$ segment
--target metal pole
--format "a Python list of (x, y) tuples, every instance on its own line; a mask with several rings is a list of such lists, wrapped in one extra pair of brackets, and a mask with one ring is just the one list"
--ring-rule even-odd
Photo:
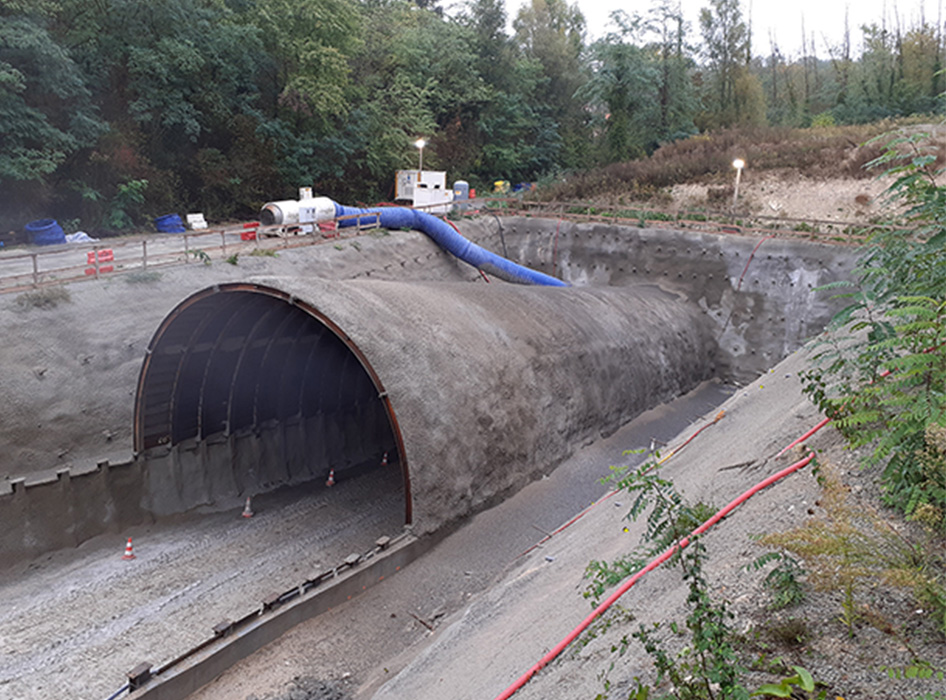
[(733, 204), (733, 210), (735, 211), (736, 206), (738, 197), (741, 175), (742, 169), (737, 167), (736, 172), (736, 176), (734, 189)]
[(143, 248), (142, 269), (145, 270), (147, 269), (147, 241), (143, 239), (142, 244)]

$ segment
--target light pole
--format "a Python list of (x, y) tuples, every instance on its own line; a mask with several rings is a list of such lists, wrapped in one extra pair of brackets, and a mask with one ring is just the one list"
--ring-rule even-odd
[(426, 143), (425, 139), (419, 138), (413, 143), (419, 150), (419, 173), (422, 172), (423, 166), (423, 150)]
[(733, 161), (732, 165), (736, 170), (736, 174), (733, 199), (732, 208), (734, 214), (735, 212), (739, 190), (742, 169), (745, 167), (745, 160), (738, 158)]

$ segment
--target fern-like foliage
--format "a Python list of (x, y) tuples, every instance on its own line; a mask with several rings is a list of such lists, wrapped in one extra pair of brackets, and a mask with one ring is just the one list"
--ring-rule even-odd
[(826, 286), (848, 305), (836, 315), (827, 332), (812, 345), (814, 364), (801, 375), (805, 392), (834, 423), (853, 447), (872, 446), (871, 463), (882, 464), (886, 501), (914, 517), (919, 511), (927, 522), (946, 534), (946, 458), (937, 466), (927, 436), (929, 429), (946, 425), (946, 189), (937, 183), (942, 171), (934, 169), (935, 159), (922, 135), (904, 133), (889, 142), (887, 152), (872, 164), (885, 167), (896, 179), (887, 194), (907, 206), (907, 226), (876, 228), (861, 252), (853, 281)]

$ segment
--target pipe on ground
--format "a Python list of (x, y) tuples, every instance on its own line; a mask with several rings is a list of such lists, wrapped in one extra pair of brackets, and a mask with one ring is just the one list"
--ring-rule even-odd
[(740, 495), (686, 536), (666, 549), (663, 553), (654, 558), (644, 567), (626, 580), (601, 603), (577, 626), (551, 650), (544, 655), (539, 661), (497, 696), (495, 700), (507, 700), (520, 690), (534, 675), (556, 658), (602, 614), (607, 610), (649, 572), (657, 568), (667, 561), (678, 551), (688, 546), (693, 538), (703, 535), (712, 527), (755, 494), (809, 464), (815, 457), (813, 451), (803, 459), (768, 477)]

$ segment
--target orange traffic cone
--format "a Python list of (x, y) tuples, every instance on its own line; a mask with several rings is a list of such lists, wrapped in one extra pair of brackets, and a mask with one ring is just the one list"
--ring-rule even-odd
[(127, 542), (124, 554), (122, 558), (124, 560), (131, 560), (136, 558), (136, 557), (133, 551), (132, 539), (130, 536), (127, 540)]
[(242, 513), (242, 517), (247, 518), (253, 517), (254, 513), (251, 508), (251, 498), (248, 496), (246, 499), (244, 508)]
[(387, 466), (388, 464), (388, 452), (384, 452), (383, 457), (381, 462), (381, 466)]
[(328, 477), (326, 481), (326, 487), (330, 487), (335, 485), (335, 470), (331, 468)]

